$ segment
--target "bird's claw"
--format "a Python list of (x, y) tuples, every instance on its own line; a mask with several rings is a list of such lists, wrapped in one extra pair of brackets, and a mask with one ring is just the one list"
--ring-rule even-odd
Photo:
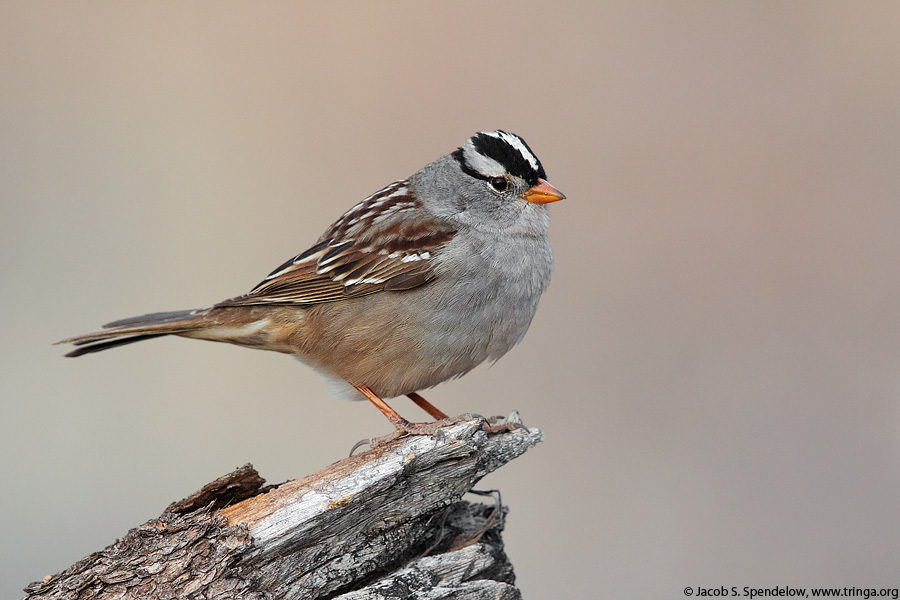
[(350, 455), (362, 446), (367, 445), (372, 449), (380, 447), (407, 435), (428, 435), (441, 440), (446, 434), (441, 430), (447, 427), (458, 423), (477, 419), (481, 421), (481, 429), (490, 434), (495, 434), (526, 428), (515, 410), (508, 417), (498, 416), (486, 417), (472, 413), (467, 413), (454, 417), (423, 423), (414, 423), (405, 420), (395, 423), (395, 431), (387, 435), (361, 440), (355, 444), (351, 450)]

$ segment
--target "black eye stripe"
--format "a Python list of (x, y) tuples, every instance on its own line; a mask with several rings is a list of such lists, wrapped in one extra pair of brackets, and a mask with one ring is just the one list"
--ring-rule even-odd
[(466, 163), (464, 155), (463, 148), (459, 148), (450, 155), (455, 159), (456, 159), (464, 173), (474, 178), (486, 181), (490, 178), (473, 169)]
[[(473, 178), (489, 182), (491, 176), (482, 173), (470, 166), (466, 159), (466, 153), (476, 152), (498, 163), (508, 174), (523, 179), (528, 185), (533, 186), (541, 179), (546, 179), (546, 174), (540, 162), (530, 149), (525, 141), (518, 136), (500, 131), (492, 133), (501, 134), (499, 138), (489, 133), (478, 133), (469, 140), (472, 146), (466, 145), (455, 150), (451, 155), (459, 164), (462, 171)], [(504, 139), (504, 137), (515, 138), (533, 162), (523, 155), (523, 151)]]

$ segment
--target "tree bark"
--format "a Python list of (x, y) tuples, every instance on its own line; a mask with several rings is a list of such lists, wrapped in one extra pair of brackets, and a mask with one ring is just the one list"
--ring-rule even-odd
[[(518, 599), (513, 570), (504, 552), (501, 536), (506, 511), (496, 495), (496, 505), (460, 501), (478, 480), (543, 440), (540, 430), (521, 427), (499, 433), (486, 432), (484, 419), (471, 417), (440, 429), (435, 436), (408, 436), (338, 462), (314, 474), (269, 487), (249, 464), (204, 486), (200, 491), (172, 505), (159, 517), (131, 530), (123, 539), (87, 557), (62, 572), (26, 587), (27, 598), (106, 599), (157, 598), (370, 600), (392, 598)], [(515, 412), (506, 420), (514, 426), (520, 422)]]

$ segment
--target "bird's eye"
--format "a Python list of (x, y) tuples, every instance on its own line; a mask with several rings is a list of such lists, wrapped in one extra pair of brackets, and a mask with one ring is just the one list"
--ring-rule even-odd
[(498, 177), (493, 177), (489, 179), (489, 184), (495, 191), (499, 192), (503, 192), (507, 190), (509, 186), (508, 180), (504, 177)]

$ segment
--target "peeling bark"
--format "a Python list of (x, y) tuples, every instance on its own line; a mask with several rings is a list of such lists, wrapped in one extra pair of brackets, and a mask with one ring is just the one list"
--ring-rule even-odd
[[(204, 486), (199, 492), (169, 506), (161, 516), (129, 531), (124, 538), (59, 573), (26, 587), (27, 598), (106, 599), (156, 598), (373, 600), (391, 598), (520, 599), (511, 565), (504, 552), (501, 535), (506, 508), (460, 500), (480, 478), (515, 458), (542, 440), (541, 431), (522, 427), (500, 433), (487, 433), (482, 419), (475, 417), (441, 428), (435, 436), (410, 436), (338, 462), (310, 476), (269, 487), (249, 464)], [(518, 417), (514, 412), (507, 421), (517, 425)]]

